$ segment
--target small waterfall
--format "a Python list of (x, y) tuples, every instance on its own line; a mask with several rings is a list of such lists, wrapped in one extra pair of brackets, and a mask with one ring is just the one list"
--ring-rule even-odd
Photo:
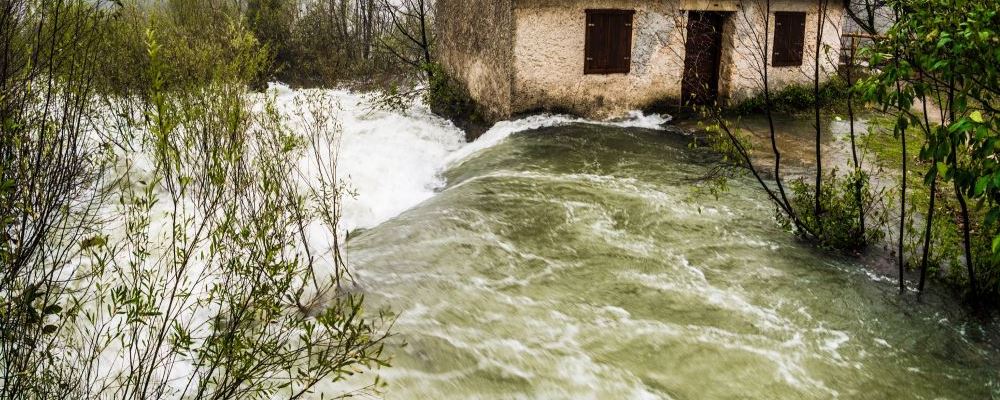
[(358, 195), (344, 200), (344, 228), (350, 230), (373, 227), (428, 199), (445, 186), (441, 173), (450, 166), (458, 163), (473, 154), (493, 146), (515, 133), (547, 127), (589, 122), (611, 126), (657, 129), (669, 121), (669, 117), (633, 112), (628, 118), (618, 121), (593, 122), (563, 115), (540, 115), (518, 120), (501, 122), (472, 143), (465, 143), (465, 134), (452, 123), (435, 115), (421, 102), (414, 102), (404, 113), (374, 109), (364, 95), (344, 90), (293, 90), (283, 84), (271, 84), (268, 92), (275, 97), (277, 106), (285, 112), (294, 110), (296, 98), (308, 94), (325, 96), (338, 105), (337, 118), (343, 130), (339, 152), (338, 175)]

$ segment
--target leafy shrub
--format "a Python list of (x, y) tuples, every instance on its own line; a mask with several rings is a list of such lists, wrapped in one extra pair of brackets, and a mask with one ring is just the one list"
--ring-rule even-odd
[(238, 80), (259, 88), (269, 74), (272, 57), (271, 51), (260, 42), (240, 15), (238, 6), (229, 2), (208, 2), (196, 0), (179, 0), (144, 2), (134, 0), (104, 11), (110, 17), (108, 23), (101, 25), (102, 43), (98, 56), (102, 63), (96, 78), (98, 87), (102, 92), (120, 95), (141, 95), (148, 91), (152, 77), (140, 72), (151, 70), (145, 40), (147, 32), (156, 31), (162, 65), (161, 71), (165, 91), (204, 86), (217, 79)]
[(448, 75), (440, 64), (434, 63), (424, 67), (429, 71), (429, 85), (426, 96), (426, 101), (433, 112), (449, 118), (462, 120), (474, 123), (481, 123), (486, 120), (480, 113), (476, 104), (471, 98), (466, 87)]
[[(378, 0), (330, 0), (301, 2), (297, 0), (251, 0), (247, 13), (257, 37), (274, 51), (276, 63), (272, 77), (295, 86), (322, 87), (349, 86), (363, 90), (386, 89), (392, 86), (413, 86), (420, 73), (419, 64), (402, 60), (410, 56), (397, 35), (392, 13), (399, 13), (401, 17), (410, 14), (394, 10), (407, 4), (388, 3)], [(403, 26), (408, 21), (399, 21)]]
[[(775, 112), (794, 113), (813, 109), (815, 101), (814, 90), (812, 86), (800, 85), (791, 85), (771, 95), (771, 110)], [(840, 108), (845, 99), (849, 88), (845, 81), (835, 76), (821, 85), (819, 96), (821, 107), (835, 107)], [(767, 108), (765, 97), (761, 94), (730, 107), (730, 111), (741, 115), (766, 112)]]
[[(996, 0), (890, 0), (886, 6), (899, 11), (898, 19), (864, 52), (870, 65), (878, 66), (871, 76), (861, 81), (859, 91), (865, 99), (892, 114), (896, 119), (894, 126), (896, 132), (919, 128), (927, 140), (921, 159), (936, 165), (928, 173), (954, 189), (959, 211), (954, 221), (962, 232), (962, 255), (971, 294), (976, 295), (997, 291), (995, 287), (996, 262), (981, 259), (995, 257), (989, 253), (1000, 252), (1000, 237), (995, 237), (992, 246), (983, 246), (976, 237), (987, 233), (1000, 234), (993, 226), (1000, 216), (1000, 165), (996, 159), (996, 146), (1000, 124), (993, 106), (1000, 101), (1000, 94), (995, 90), (998, 73), (996, 51), (1000, 37), (996, 28), (1000, 23)], [(930, 123), (912, 111), (921, 104), (935, 103), (943, 108), (939, 124)], [(965, 243), (966, 235), (973, 239)], [(977, 274), (990, 276), (980, 278)]]
[[(816, 234), (816, 240), (821, 247), (839, 251), (858, 252), (870, 245), (884, 239), (884, 232), (879, 228), (887, 221), (884, 212), (878, 212), (885, 207), (876, 207), (881, 197), (872, 190), (868, 175), (862, 172), (839, 177), (835, 169), (824, 177), (820, 199), (821, 215), (815, 214), (815, 186), (801, 178), (791, 182), (790, 188), (792, 196), (791, 203), (800, 220), (808, 230)], [(792, 223), (784, 213), (777, 213), (777, 219), (788, 229), (792, 229)], [(861, 185), (863, 204), (858, 204), (856, 194), (857, 184)], [(862, 211), (868, 221), (864, 228), (859, 224)]]
[(245, 8), (244, 15), (250, 30), (260, 43), (264, 44), (273, 52), (274, 62), (271, 69), (267, 71), (269, 76), (274, 76), (291, 67), (295, 61), (292, 51), (293, 33), (298, 12), (299, 0), (245, 0)]
[[(197, 398), (272, 398), (280, 393), (293, 397), (310, 391), (320, 380), (342, 380), (356, 369), (382, 366), (383, 316), (367, 317), (364, 312), (362, 295), (348, 291), (351, 285), (335, 238), (331, 246), (314, 248), (306, 233), (324, 229), (330, 238), (336, 237), (341, 192), (334, 176), (325, 173), (302, 183), (298, 162), (306, 151), (318, 155), (316, 171), (334, 171), (337, 155), (329, 151), (337, 142), (340, 128), (328, 114), (336, 107), (320, 98), (304, 99), (295, 107), (308, 113), (293, 130), (291, 118), (280, 112), (270, 99), (251, 94), (239, 74), (184, 90), (166, 90), (159, 46), (152, 31), (148, 37), (152, 81), (148, 103), (140, 104), (148, 118), (133, 128), (140, 130), (138, 148), (150, 155), (151, 170), (126, 165), (118, 208), (125, 217), (121, 236), (113, 235), (109, 244), (92, 250), (94, 255), (105, 260), (102, 267), (112, 275), (98, 278), (112, 290), (94, 293), (90, 303), (80, 305), (91, 312), (81, 326), (104, 325), (116, 343), (130, 352), (113, 354), (132, 366), (119, 374), (95, 374), (114, 397), (135, 393), (140, 397), (158, 393)], [(188, 369), (186, 385), (171, 382), (167, 370)], [(140, 360), (157, 360), (147, 367)]]
[[(343, 187), (336, 180), (336, 144), (340, 134), (331, 100), (304, 98), (294, 107), (300, 114), (283, 113), (270, 97), (250, 92), (250, 83), (268, 66), (268, 52), (245, 27), (212, 1), (173, 0), (152, 11), (99, 8), (88, 0), (12, 0), (17, 3), (0, 11), (8, 23), (0, 27), (0, 41), (16, 45), (18, 54), (39, 54), (35, 61), (0, 69), (6, 91), (0, 98), (0, 316), (0, 371), (0, 398), (294, 398), (314, 390), (320, 381), (336, 381), (386, 364), (381, 345), (387, 334), (384, 314), (368, 312), (344, 265), (337, 229)], [(306, 234), (322, 233), (331, 244), (317, 247)], [(86, 10), (64, 24), (54, 24), (56, 14), (68, 18), (70, 10)], [(302, 168), (298, 162), (308, 150), (317, 164)], [(119, 49), (99, 44), (104, 37), (132, 47)], [(101, 23), (112, 12), (121, 12), (111, 27)], [(116, 71), (118, 61), (127, 63), (134, 70)], [(99, 93), (89, 91), (91, 82), (99, 85)]]
[(704, 124), (699, 122), (698, 127), (703, 129), (704, 135), (698, 136), (689, 144), (689, 148), (708, 148), (721, 157), (720, 163), (715, 166), (704, 176), (698, 178), (695, 192), (707, 192), (717, 198), (729, 190), (729, 180), (736, 177), (746, 176), (752, 167), (747, 161), (747, 157), (753, 153), (754, 149), (748, 133), (738, 128), (738, 122), (732, 122), (721, 119), (716, 124)]
[(93, 51), (100, 38), (96, 30), (104, 17), (82, 0), (8, 0), (0, 10), (0, 46), (6, 51), (0, 64), (0, 184), (0, 358), (0, 398), (66, 398), (67, 391), (61, 386), (73, 377), (55, 358), (62, 350), (59, 334), (73, 310), (62, 300), (75, 294), (65, 271), (74, 269), (81, 252), (81, 243), (98, 243), (99, 204), (106, 199), (105, 180), (101, 172), (109, 163), (107, 149), (97, 145), (93, 132), (92, 118), (98, 111), (91, 92), (96, 62)]
[[(992, 244), (995, 237), (995, 232), (988, 230), (978, 230), (974, 232), (973, 241), (973, 251), (976, 256), (974, 259), (974, 267), (981, 286), (979, 287), (980, 293), (978, 293), (981, 299), (991, 299), (996, 304), (1000, 299), (1000, 256), (993, 249)], [(960, 274), (966, 281), (968, 278), (965, 274)], [(954, 268), (955, 271), (961, 271), (961, 268)]]

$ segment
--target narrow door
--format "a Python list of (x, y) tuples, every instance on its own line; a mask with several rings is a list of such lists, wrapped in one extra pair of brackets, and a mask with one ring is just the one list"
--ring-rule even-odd
[(682, 101), (684, 105), (701, 105), (714, 103), (718, 96), (719, 67), (721, 58), (722, 36), (724, 17), (723, 13), (713, 12), (690, 11), (688, 20), (685, 53), (684, 77), (682, 83)]

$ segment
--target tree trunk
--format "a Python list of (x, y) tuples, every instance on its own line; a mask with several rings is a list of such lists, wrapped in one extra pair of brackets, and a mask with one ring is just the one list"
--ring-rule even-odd
[[(926, 222), (924, 238), (924, 246), (922, 252), (922, 256), (920, 276), (918, 286), (918, 296), (923, 293), (925, 286), (926, 278), (929, 267), (929, 258), (931, 246), (933, 218), (934, 218), (938, 178), (936, 173), (930, 185), (930, 196), (929, 205), (926, 217)], [(921, 97), (924, 121), (923, 128), (928, 141), (930, 141), (932, 134), (932, 128), (929, 119), (927, 108), (927, 99), (925, 95)], [(932, 164), (931, 168), (936, 168), (938, 160), (936, 152), (932, 159)]]
[(428, 69), (426, 67), (428, 79), (433, 79), (433, 70), (429, 67), (432, 62), (430, 51), (430, 45), (428, 40), (427, 27), (427, 12), (425, 0), (419, 0), (419, 12), (421, 36), (421, 41), (420, 45), (423, 51), (424, 61)]
[(771, 1), (767, 0), (765, 4), (764, 37), (765, 37), (762, 55), (763, 79), (763, 92), (765, 100), (765, 112), (769, 128), (770, 140), (775, 162), (774, 171), (774, 178), (779, 191), (781, 202), (781, 207), (785, 209), (791, 219), (797, 221), (797, 218), (792, 207), (787, 197), (780, 173), (781, 165), (781, 153), (777, 145), (776, 134), (772, 111), (773, 106), (770, 94), (768, 56), (769, 50), (769, 42), (766, 38), (769, 36), (771, 9)]
[(906, 203), (908, 167), (906, 133), (906, 129), (899, 129), (902, 148), (902, 175), (901, 182), (900, 213), (900, 224), (899, 229), (898, 252), (899, 285), (900, 293), (905, 293), (905, 282), (904, 278), (905, 266), (904, 243), (905, 237), (906, 213)]
[[(929, 257), (931, 245), (932, 233), (932, 227), (935, 209), (935, 204), (937, 189), (937, 179), (936, 175), (931, 183), (930, 192), (930, 200), (926, 218), (926, 222), (924, 240), (924, 246), (922, 252), (921, 268), (918, 289), (919, 294), (924, 292), (926, 277), (929, 266)], [(934, 166), (937, 162), (935, 157)]]
[(859, 220), (858, 235), (866, 235), (866, 211), (864, 207), (863, 192), (862, 172), (857, 150), (855, 124), (855, 116), (853, 102), (853, 72), (856, 53), (856, 46), (855, 39), (852, 38), (849, 62), (846, 73), (847, 77), (848, 91), (847, 103), (848, 109), (851, 149), (854, 169), (855, 171), (855, 199), (859, 214)]
[(964, 249), (966, 260), (966, 264), (969, 277), (970, 288), (974, 296), (978, 294), (978, 290), (976, 280), (973, 261), (973, 255), (971, 247), (971, 243), (970, 224), (968, 207), (964, 196), (961, 191), (959, 185), (956, 180), (955, 187), (956, 193), (960, 206), (963, 223)]
[(814, 80), (813, 84), (814, 98), (815, 147), (816, 167), (814, 210), (814, 216), (816, 220), (816, 228), (821, 236), (823, 231), (822, 212), (822, 202), (821, 204), (823, 174), (821, 141), (822, 137), (820, 93), (820, 63), (823, 32), (823, 28), (825, 23), (827, 0), (818, 0), (817, 30), (815, 56), (814, 59)]
[[(971, 247), (971, 231), (968, 207), (966, 200), (962, 192), (958, 181), (954, 178), (954, 186), (956, 194), (960, 207), (963, 227), (964, 251), (971, 292), (974, 296), (978, 294), (978, 290), (975, 276), (973, 255)], [(956, 115), (954, 103), (954, 93), (956, 89), (956, 83), (952, 79), (948, 85), (948, 98), (949, 122), (953, 124), (956, 120)], [(953, 174), (958, 171), (957, 137), (950, 137), (951, 147), (951, 166), (953, 170)]]

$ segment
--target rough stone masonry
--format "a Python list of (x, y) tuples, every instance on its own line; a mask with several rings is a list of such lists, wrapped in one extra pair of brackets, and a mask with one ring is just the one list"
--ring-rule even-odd
[[(447, 73), (464, 87), (484, 118), (494, 121), (525, 113), (540, 111), (566, 112), (593, 118), (617, 117), (633, 110), (665, 105), (681, 105), (685, 79), (690, 79), (692, 47), (688, 42), (690, 17), (702, 13), (713, 13), (721, 17), (721, 37), (710, 78), (698, 77), (712, 86), (714, 98), (724, 104), (742, 101), (762, 91), (764, 65), (768, 66), (769, 83), (772, 92), (794, 84), (812, 85), (820, 14), (818, 0), (543, 0), (437, 0), (438, 59)], [(587, 51), (588, 10), (633, 10), (629, 73), (587, 74), (584, 67)], [(843, 7), (840, 1), (830, 0), (825, 14), (820, 45), (820, 76), (823, 81), (835, 74), (839, 57)], [(789, 34), (788, 28), (782, 29), (779, 14), (805, 14), (801, 34), (801, 62), (797, 65), (773, 65), (775, 46)]]

